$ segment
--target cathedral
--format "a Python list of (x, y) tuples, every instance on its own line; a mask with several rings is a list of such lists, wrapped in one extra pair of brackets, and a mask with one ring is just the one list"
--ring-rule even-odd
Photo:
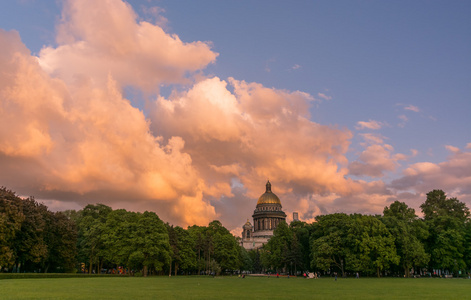
[(256, 207), (252, 216), (253, 220), (253, 226), (249, 220), (243, 225), (241, 244), (246, 250), (261, 248), (273, 235), (274, 230), (280, 222), (286, 222), (286, 215), (282, 210), (281, 200), (271, 191), (271, 183), (267, 181), (265, 193), (259, 197)]

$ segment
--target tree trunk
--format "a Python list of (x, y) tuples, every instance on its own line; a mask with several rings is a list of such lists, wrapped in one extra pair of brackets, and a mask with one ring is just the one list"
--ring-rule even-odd
[(170, 261), (169, 274), (169, 278), (171, 276), (172, 270), (172, 261)]
[(174, 273), (175, 271), (175, 276), (177, 276), (178, 264), (179, 263), (175, 262), (175, 269)]
[(199, 248), (198, 255), (198, 274), (196, 275), (200, 275), (201, 274), (200, 271), (201, 263), (200, 265), (201, 259), (201, 251)]
[(208, 251), (208, 267), (207, 268), (209, 272), (209, 274), (211, 270), (209, 269), (211, 268), (210, 261), (210, 251)]
[(380, 269), (381, 268), (377, 267), (377, 277), (380, 278)]
[(146, 277), (147, 277), (148, 268), (146, 264), (143, 268), (143, 276)]
[(90, 257), (89, 266), (89, 274), (92, 274), (93, 265), (92, 260)]

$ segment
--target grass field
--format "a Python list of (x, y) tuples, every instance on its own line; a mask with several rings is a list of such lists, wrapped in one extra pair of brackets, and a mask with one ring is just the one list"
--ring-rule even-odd
[(428, 278), (414, 279), (392, 278), (374, 278), (346, 279), (340, 278), (336, 281), (331, 278), (323, 278), (319, 279), (248, 277), (244, 279), (236, 277), (216, 277), (183, 276), (179, 277), (150, 277), (146, 278), (124, 277), (74, 278), (10, 279), (0, 280), (0, 299), (144, 299), (209, 299), (331, 299), (335, 298), (342, 299), (471, 299), (471, 280), (465, 279), (450, 279)]

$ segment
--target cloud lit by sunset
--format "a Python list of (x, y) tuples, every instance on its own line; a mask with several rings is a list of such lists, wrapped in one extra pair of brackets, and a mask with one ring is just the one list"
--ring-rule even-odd
[[(64, 1), (54, 22), (54, 41), (47, 40), (39, 47), (29, 45), (28, 34), (22, 32), (20, 24), (30, 20), (18, 17), (13, 25), (0, 20), (0, 104), (0, 185), (16, 191), (21, 196), (33, 196), (54, 210), (79, 209), (89, 203), (103, 203), (113, 207), (136, 211), (153, 210), (165, 221), (178, 225), (206, 224), (217, 218), (230, 230), (240, 227), (252, 213), (258, 197), (264, 192), (264, 184), (269, 178), (287, 214), (298, 211), (302, 220), (312, 221), (316, 215), (337, 212), (379, 213), (394, 200), (404, 201), (417, 210), (428, 191), (439, 188), (471, 206), (471, 151), (469, 85), (471, 63), (460, 61), (460, 55), (449, 56), (465, 71), (454, 73), (453, 100), (430, 97), (438, 88), (419, 81), (412, 87), (385, 79), (389, 89), (376, 90), (370, 94), (362, 77), (336, 75), (343, 70), (320, 44), (308, 54), (293, 48), (276, 49), (271, 47), (250, 54), (251, 44), (238, 43), (239, 35), (222, 35), (220, 39), (209, 39), (210, 33), (180, 26), (171, 19), (180, 4), (159, 2), (164, 8), (151, 10), (167, 19), (167, 24), (144, 18), (153, 6), (149, 2), (95, 1)], [(329, 59), (333, 73), (328, 73), (329, 66), (316, 68), (309, 62), (316, 59)], [(391, 66), (382, 70), (361, 68), (363, 72), (395, 73), (400, 66)], [(330, 79), (320, 83), (310, 79), (308, 71)], [(21, 2), (15, 5), (27, 10), (32, 5), (55, 5), (54, 2), (35, 4)], [(277, 54), (268, 73), (263, 70), (272, 53)], [(293, 51), (298, 57), (283, 62), (285, 51)], [(210, 22), (193, 15), (187, 22)], [(225, 52), (224, 42), (239, 50)], [(356, 61), (344, 69), (361, 63)]]

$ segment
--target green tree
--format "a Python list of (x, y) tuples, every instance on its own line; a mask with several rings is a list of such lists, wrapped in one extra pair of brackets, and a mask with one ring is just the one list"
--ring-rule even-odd
[(351, 228), (353, 222), (351, 217), (342, 213), (338, 213), (334, 214), (326, 215), (316, 217), (316, 224), (315, 229), (311, 238), (311, 257), (312, 255), (311, 267), (326, 271), (334, 267), (341, 271), (343, 277), (345, 274), (345, 264), (347, 255), (349, 255), (351, 249), (350, 248), (347, 237), (349, 228)]
[(111, 211), (107, 216), (103, 227), (102, 238), (104, 247), (102, 252), (105, 260), (118, 268), (118, 266), (127, 266), (133, 269), (142, 269), (142, 260), (130, 266), (130, 260), (136, 262), (138, 256), (136, 254), (130, 259), (131, 254), (135, 251), (134, 238), (137, 229), (137, 225), (139, 218), (139, 214), (134, 212), (129, 212), (124, 209), (119, 209)]
[(15, 261), (15, 253), (13, 245), (15, 239), (25, 218), (20, 205), (21, 199), (13, 192), (3, 187), (0, 190), (0, 273), (5, 269), (3, 268), (10, 269)]
[(21, 228), (15, 237), (14, 246), (16, 257), (16, 265), (18, 269), (25, 271), (39, 271), (47, 257), (48, 253), (48, 248), (46, 242), (46, 224), (48, 215), (48, 211), (46, 206), (35, 201), (34, 198), (29, 198), (21, 200), (21, 208), (24, 216), (25, 216), (24, 220), (21, 224)]
[(301, 246), (296, 235), (285, 222), (280, 222), (274, 232), (273, 237), (271, 237), (267, 244), (264, 245), (261, 254), (261, 259), (262, 263), (266, 268), (278, 270), (287, 270), (291, 273), (296, 271), (298, 267), (302, 270), (302, 259)]
[(465, 226), (469, 219), (470, 213), (467, 206), (455, 198), (447, 198), (445, 193), (441, 190), (434, 190), (426, 194), (428, 199), (420, 206), (424, 215), (424, 219), (428, 226), (430, 234), (426, 244), (428, 253), (431, 255), (430, 266), (435, 269), (449, 270), (456, 273), (460, 270), (466, 268), (465, 257), (465, 237), (466, 233)]
[(73, 271), (76, 263), (77, 249), (76, 250), (77, 238), (77, 230), (74, 222), (61, 212), (48, 212), (46, 224), (46, 240), (48, 256), (43, 265), (44, 272), (52, 271), (67, 272)]
[(206, 227), (194, 225), (189, 227), (188, 228), (187, 230), (195, 246), (195, 252), (197, 259), (197, 273), (201, 275), (201, 270), (205, 268), (205, 250), (207, 247), (205, 246)]
[(210, 223), (207, 227), (194, 225), (188, 228), (188, 231), (192, 240), (194, 241), (195, 253), (197, 257), (197, 262), (198, 274), (200, 274), (201, 269), (206, 269), (206, 274), (217, 273), (218, 270), (225, 271), (231, 271), (236, 270), (240, 267), (239, 254), (239, 244), (236, 239), (219, 221), (215, 220)]
[(297, 263), (298, 267), (302, 270), (308, 270), (311, 263), (311, 256), (310, 237), (312, 226), (311, 226), (305, 222), (299, 221), (294, 221), (290, 223), (290, 227), (296, 236), (297, 241), (299, 241), (299, 245), (300, 249), (299, 249), (301, 257), (299, 263)]
[(465, 247), (464, 251), (465, 263), (466, 264), (468, 269), (468, 274), (471, 267), (471, 221), (468, 220), (466, 223), (465, 228)]
[[(189, 232), (178, 226), (171, 226), (167, 224), (167, 228), (169, 236), (169, 240), (172, 252), (172, 260), (174, 267), (174, 271), (175, 277), (179, 269), (180, 269), (186, 272), (196, 269), (197, 263), (197, 259), (196, 254), (194, 250), (195, 246), (195, 241), (191, 237)], [(170, 274), (172, 269), (170, 266)]]
[(240, 261), (239, 267), (239, 271), (249, 271), (253, 272), (254, 270), (254, 263), (249, 253), (244, 247), (240, 246), (239, 247), (239, 263)]
[(149, 268), (152, 268), (156, 271), (161, 271), (165, 265), (169, 265), (171, 260), (169, 237), (165, 225), (155, 213), (146, 211), (142, 214), (139, 214), (139, 217), (135, 233), (133, 237), (135, 248), (133, 255), (142, 257), (143, 275), (147, 276)]
[(349, 230), (348, 234), (348, 238), (350, 245), (353, 249), (346, 257), (348, 268), (356, 271), (375, 272), (379, 278), (383, 270), (389, 268), (390, 264), (398, 264), (399, 260), (394, 243), (394, 238), (384, 224), (379, 220), (377, 216), (361, 215), (353, 215), (353, 221), (352, 226)]
[(428, 221), (431, 220), (436, 220), (437, 218), (446, 216), (451, 218), (462, 224), (468, 220), (470, 215), (469, 208), (465, 204), (461, 202), (456, 198), (447, 198), (445, 193), (441, 190), (434, 190), (426, 194), (427, 196), (426, 201), (420, 206), (424, 215), (424, 220)]
[(84, 262), (88, 262), (89, 269), (89, 273), (92, 273), (93, 267), (95, 265), (97, 272), (101, 269), (106, 250), (105, 245), (105, 240), (103, 235), (105, 230), (105, 225), (108, 214), (112, 211), (111, 207), (101, 204), (94, 205), (90, 204), (80, 211), (77, 223), (78, 231), (78, 244), (79, 258)]
[(410, 277), (410, 271), (413, 266), (420, 267), (426, 266), (431, 256), (425, 252), (425, 248), (422, 242), (428, 235), (428, 231), (425, 226), (425, 223), (417, 217), (414, 209), (410, 208), (403, 202), (395, 201), (389, 207), (385, 207), (383, 212), (384, 216), (381, 220), (387, 227), (395, 239), (395, 243), (398, 254), (400, 258), (400, 265), (402, 268), (406, 277)]
[(246, 269), (256, 273), (261, 273), (263, 268), (261, 260), (261, 256), (260, 251), (259, 249), (254, 249), (247, 251), (251, 261), (251, 269)]
[(211, 222), (208, 226), (208, 236), (211, 236), (211, 238), (213, 245), (212, 247), (214, 252), (213, 258), (221, 268), (222, 270), (227, 271), (231, 271), (239, 269), (239, 245), (236, 239), (219, 221), (216, 220)]

